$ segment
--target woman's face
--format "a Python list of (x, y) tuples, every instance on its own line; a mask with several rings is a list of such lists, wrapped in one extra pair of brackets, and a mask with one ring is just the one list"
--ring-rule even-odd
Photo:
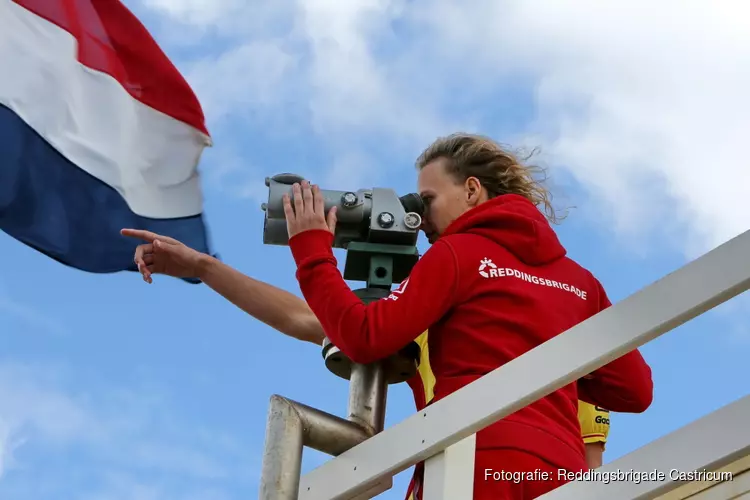
[(446, 170), (446, 159), (440, 158), (427, 164), (420, 172), (418, 178), (418, 192), (424, 201), (425, 209), (422, 228), (428, 240), (432, 245), (452, 222), (465, 212), (487, 199), (486, 192), (475, 177), (471, 177), (463, 183), (457, 182), (455, 177)]

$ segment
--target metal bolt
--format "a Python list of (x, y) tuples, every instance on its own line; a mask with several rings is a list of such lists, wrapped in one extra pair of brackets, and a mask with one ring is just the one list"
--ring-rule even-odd
[(357, 195), (352, 192), (347, 192), (342, 195), (341, 200), (343, 208), (351, 208), (355, 206), (358, 200)]
[(422, 219), (419, 214), (414, 212), (410, 212), (405, 215), (404, 220), (404, 225), (409, 229), (415, 230), (419, 228), (422, 223)]
[(395, 217), (391, 213), (387, 212), (381, 212), (378, 217), (378, 223), (381, 227), (385, 228), (389, 228), (393, 225), (395, 221)]

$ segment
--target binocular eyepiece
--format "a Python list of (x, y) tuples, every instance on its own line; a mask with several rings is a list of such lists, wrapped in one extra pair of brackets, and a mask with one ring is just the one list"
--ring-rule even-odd
[[(346, 191), (321, 190), (325, 203), (326, 216), (332, 207), (337, 206), (337, 222), (333, 246), (337, 248), (346, 248), (351, 241), (412, 246), (416, 244), (424, 210), (423, 200), (417, 193), (410, 193), (400, 197), (392, 189), (374, 188), (368, 190)], [(264, 244), (281, 245), (288, 245), (288, 235), (283, 205), (283, 194), (288, 193), (291, 197), (293, 183), (301, 183), (305, 178), (294, 174), (284, 173), (266, 179), (265, 183), (269, 190), (268, 202), (260, 206), (265, 212), (263, 240)]]

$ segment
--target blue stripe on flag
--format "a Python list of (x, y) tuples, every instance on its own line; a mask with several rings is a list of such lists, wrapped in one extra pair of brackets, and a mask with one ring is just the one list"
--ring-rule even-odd
[(155, 219), (139, 216), (132, 212), (120, 194), (111, 187), (79, 168), (64, 157), (9, 108), (0, 104), (0, 229), (29, 246), (67, 266), (94, 273), (108, 273), (136, 269), (133, 260), (135, 248), (140, 242), (120, 235), (120, 228), (144, 229), (172, 237), (201, 252), (209, 253), (207, 231), (201, 215), (175, 219)]

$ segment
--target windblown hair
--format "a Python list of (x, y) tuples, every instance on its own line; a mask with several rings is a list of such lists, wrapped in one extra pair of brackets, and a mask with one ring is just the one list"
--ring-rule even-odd
[[(438, 138), (417, 159), (416, 166), (420, 170), (433, 161), (443, 158), (447, 160), (446, 169), (461, 183), (472, 177), (476, 177), (492, 198), (505, 194), (515, 194), (525, 197), (541, 210), (550, 222), (557, 223), (563, 218), (556, 214), (551, 202), (551, 193), (542, 185), (546, 179), (544, 169), (538, 166), (524, 164), (536, 151), (522, 158), (519, 154), (505, 149), (490, 138), (478, 135), (463, 133), (457, 133), (444, 137)], [(542, 179), (535, 178), (534, 174), (542, 174)]]

